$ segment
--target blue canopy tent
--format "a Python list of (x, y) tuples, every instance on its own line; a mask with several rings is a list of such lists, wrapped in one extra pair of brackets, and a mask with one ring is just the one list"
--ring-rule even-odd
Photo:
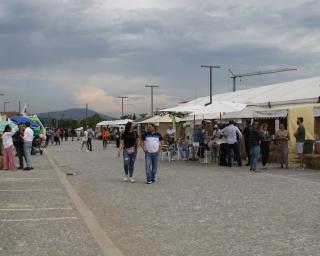
[(11, 117), (10, 119), (13, 123), (17, 124), (21, 123), (24, 124), (28, 122), (32, 125), (31, 126), (32, 129), (36, 129), (40, 127), (40, 124), (36, 123), (38, 122), (35, 122), (28, 118), (21, 116), (13, 116), (15, 117)]

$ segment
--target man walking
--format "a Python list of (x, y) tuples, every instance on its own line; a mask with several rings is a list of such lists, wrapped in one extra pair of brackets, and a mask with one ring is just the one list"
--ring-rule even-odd
[(89, 151), (92, 151), (92, 144), (93, 132), (91, 128), (91, 127), (88, 126), (87, 132), (88, 132), (87, 146)]
[(253, 124), (253, 126), (250, 130), (250, 134), (249, 139), (251, 156), (250, 169), (250, 171), (256, 172), (257, 170), (257, 164), (260, 154), (260, 146), (262, 139), (261, 133), (260, 132), (258, 128), (259, 128), (259, 124), (256, 120)]
[(162, 134), (157, 133), (156, 130), (156, 126), (153, 124), (149, 124), (147, 133), (145, 133), (142, 139), (141, 146), (143, 149), (145, 153), (146, 173), (146, 184), (151, 184), (155, 182), (156, 180), (156, 176), (159, 157), (159, 155), (162, 149), (163, 143), (163, 139), (161, 135)]
[(238, 127), (235, 126), (233, 121), (230, 121), (228, 126), (224, 128), (221, 132), (227, 137), (228, 151), (228, 166), (231, 167), (232, 167), (232, 160), (233, 160), (231, 152), (233, 151), (235, 160), (237, 161), (238, 165), (238, 166), (242, 166), (240, 154), (239, 144), (238, 141), (241, 140), (242, 136), (242, 134)]
[(304, 151), (305, 133), (305, 128), (303, 124), (303, 120), (304, 121), (302, 117), (299, 117), (297, 120), (297, 124), (298, 126), (297, 130), (294, 134), (294, 135), (296, 138), (296, 143), (297, 151), (299, 162), (299, 166), (298, 170), (304, 170)]
[(23, 165), (24, 151), (24, 137), (23, 139), (24, 132), (24, 128), (22, 124), (20, 122), (18, 125), (18, 130), (13, 136), (13, 140), (14, 146), (16, 150), (17, 156), (19, 160), (19, 165), (18, 169), (23, 169)]
[(26, 129), (24, 131), (24, 137), (23, 135), (24, 141), (24, 153), (26, 160), (26, 167), (22, 170), (29, 171), (33, 169), (32, 164), (32, 157), (31, 153), (32, 149), (32, 144), (34, 132), (33, 131), (30, 127), (31, 123), (27, 122), (24, 124), (26, 125)]

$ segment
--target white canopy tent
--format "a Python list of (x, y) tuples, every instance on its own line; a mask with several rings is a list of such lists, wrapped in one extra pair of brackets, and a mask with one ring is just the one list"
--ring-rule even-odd
[[(259, 106), (264, 107), (270, 107), (282, 105), (298, 104), (309, 103), (315, 103), (319, 101), (320, 93), (320, 77), (315, 77), (313, 78), (305, 79), (282, 83), (280, 83), (248, 89), (213, 95), (213, 102), (218, 101), (225, 101), (243, 103), (249, 105)], [(187, 103), (176, 107), (182, 109), (185, 107), (196, 106), (203, 106), (209, 102), (209, 97), (201, 97), (203, 98), (198, 98)], [(190, 112), (197, 111), (195, 110)]]
[(122, 120), (115, 120), (107, 121), (103, 121), (97, 124), (96, 127), (106, 127), (104, 126), (117, 127), (122, 125), (126, 125), (129, 122), (133, 122), (133, 120), (129, 119), (124, 119)]
[[(172, 121), (172, 120), (168, 114), (167, 115), (161, 116), (157, 115), (148, 119), (145, 120), (141, 122), (139, 122), (140, 124), (155, 123), (171, 123)], [(176, 121), (177, 123), (180, 122), (180, 118), (176, 117)]]
[(246, 104), (240, 103), (229, 102), (223, 101), (213, 101), (212, 104), (205, 106), (191, 113), (191, 115), (210, 115), (220, 113), (225, 113), (239, 111), (243, 110), (246, 106)]

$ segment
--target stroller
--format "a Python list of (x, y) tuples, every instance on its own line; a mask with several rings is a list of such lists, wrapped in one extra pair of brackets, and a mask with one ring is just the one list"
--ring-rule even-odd
[(41, 156), (43, 154), (43, 150), (41, 149), (42, 139), (41, 140), (40, 136), (35, 136), (32, 143), (32, 149), (31, 154), (34, 155), (40, 153)]

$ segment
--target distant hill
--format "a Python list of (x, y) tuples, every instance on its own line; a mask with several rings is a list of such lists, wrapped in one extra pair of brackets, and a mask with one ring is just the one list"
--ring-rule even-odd
[[(86, 111), (85, 108), (73, 108), (75, 109), (70, 109), (59, 111), (55, 111), (40, 113), (37, 114), (40, 119), (45, 119), (52, 118), (62, 120), (81, 120), (85, 119), (86, 115)], [(96, 114), (99, 114), (103, 120), (113, 120), (116, 118), (107, 115), (101, 114), (95, 111), (88, 109), (88, 117), (90, 117)]]

